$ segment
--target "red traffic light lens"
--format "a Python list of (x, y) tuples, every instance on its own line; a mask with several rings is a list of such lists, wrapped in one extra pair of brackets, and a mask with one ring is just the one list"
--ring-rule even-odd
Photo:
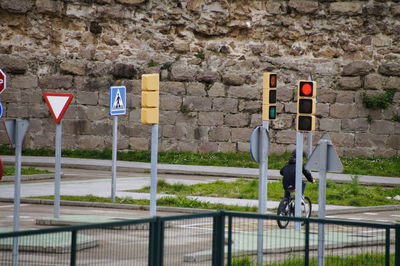
[(312, 95), (312, 88), (311, 84), (307, 83), (302, 83), (301, 86), (301, 93), (303, 96), (307, 96)]

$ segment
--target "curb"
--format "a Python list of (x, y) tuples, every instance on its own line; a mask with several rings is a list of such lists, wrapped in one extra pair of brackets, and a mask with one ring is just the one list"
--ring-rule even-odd
[[(106, 208), (126, 209), (130, 210), (134, 210), (149, 211), (150, 207), (147, 205), (139, 205), (116, 203), (87, 202), (81, 201), (69, 201), (61, 200), (60, 205), (64, 206), (83, 207)], [(357, 207), (341, 209), (330, 210), (326, 210), (327, 215), (343, 214), (354, 213), (373, 212), (388, 211), (395, 211), (400, 210), (400, 204), (398, 205), (368, 206), (369, 207)], [(177, 207), (157, 206), (157, 210), (164, 212), (186, 213), (190, 214), (199, 213), (203, 213), (215, 211), (211, 209), (200, 209)], [(53, 200), (21, 198), (21, 203), (30, 204), (55, 205)], [(0, 202), (6, 202), (13, 203), (15, 200), (8, 198), (0, 198)], [(312, 211), (313, 216), (317, 215), (317, 211)], [(269, 209), (270, 210), (274, 210), (277, 208)]]

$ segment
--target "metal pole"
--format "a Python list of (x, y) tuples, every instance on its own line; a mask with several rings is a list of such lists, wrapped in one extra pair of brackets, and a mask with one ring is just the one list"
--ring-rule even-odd
[(111, 192), (111, 198), (112, 202), (115, 202), (116, 194), (116, 170), (117, 150), (117, 136), (118, 120), (118, 116), (115, 115), (114, 117), (113, 126), (113, 138), (112, 157), (112, 173)]
[[(301, 217), (301, 209), (302, 187), (302, 183), (303, 151), (303, 133), (301, 132), (296, 132), (296, 172), (295, 189), (296, 187), (295, 194), (295, 217)], [(300, 226), (301, 226), (300, 222), (295, 222), (295, 230), (300, 230)]]
[(156, 214), (156, 206), (157, 184), (157, 168), (158, 146), (158, 124), (154, 124), (152, 127), (151, 149), (151, 176), (150, 197), (150, 216), (155, 218)]
[[(318, 212), (318, 218), (323, 219), (325, 218), (326, 210), (325, 212), (326, 200), (326, 181), (327, 163), (328, 155), (327, 157), (328, 141), (326, 140), (322, 140), (319, 142), (320, 146), (319, 175), (319, 195), (318, 201), (319, 205)], [(320, 223), (318, 225), (318, 266), (324, 266), (324, 224)]]
[(312, 132), (308, 132), (308, 140), (307, 138), (308, 146), (308, 151), (307, 158), (310, 158), (312, 151), (312, 142), (313, 134)]
[[(21, 125), (22, 127), (22, 120), (18, 119), (17, 118), (15, 128), (15, 174), (14, 197), (14, 206), (13, 229), (15, 231), (19, 231), (20, 211), (20, 201), (21, 179), (21, 167), (22, 141), (19, 141), (21, 138), (20, 134), (22, 134)], [(18, 266), (18, 256), (19, 250), (18, 237), (13, 237), (13, 266)]]
[[(268, 153), (264, 160), (262, 155), (266, 153), (265, 149), (267, 149), (267, 145), (269, 145), (268, 141), (263, 133), (260, 132), (260, 138), (259, 145), (261, 145), (260, 150), (259, 148), (260, 153), (259, 158), (260, 158), (259, 171), (260, 171), (259, 178), (259, 201), (258, 214), (266, 214), (267, 210), (267, 187), (268, 177), (267, 179), (268, 173)], [(259, 219), (258, 222), (257, 245), (257, 261), (259, 265), (262, 265), (263, 259), (263, 223), (263, 219)], [(263, 121), (261, 132), (265, 128), (268, 133), (269, 121)]]
[(60, 123), (56, 124), (56, 141), (55, 162), (55, 184), (54, 205), (54, 218), (59, 218), (60, 206), (60, 193), (61, 173), (61, 148), (62, 128), (62, 121), (61, 119)]

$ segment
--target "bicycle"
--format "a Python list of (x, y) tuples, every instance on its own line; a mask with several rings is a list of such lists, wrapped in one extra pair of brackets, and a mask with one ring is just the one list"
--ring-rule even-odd
[[(278, 207), (277, 215), (280, 216), (295, 216), (295, 198), (292, 194), (296, 191), (295, 190), (291, 190), (290, 197), (289, 199), (285, 198), (283, 198)], [(311, 214), (312, 207), (311, 200), (306, 196), (302, 196), (301, 205), (301, 212), (302, 217), (310, 218)], [(288, 226), (289, 222), (289, 220), (277, 220), (277, 225), (278, 223), (279, 228), (284, 229)]]

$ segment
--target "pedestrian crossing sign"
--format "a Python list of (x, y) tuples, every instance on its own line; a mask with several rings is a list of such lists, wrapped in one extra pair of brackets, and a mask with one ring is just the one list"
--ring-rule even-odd
[(124, 86), (112, 86), (114, 87), (110, 87), (110, 98), (109, 111), (110, 115), (122, 115), (126, 114), (126, 87)]

